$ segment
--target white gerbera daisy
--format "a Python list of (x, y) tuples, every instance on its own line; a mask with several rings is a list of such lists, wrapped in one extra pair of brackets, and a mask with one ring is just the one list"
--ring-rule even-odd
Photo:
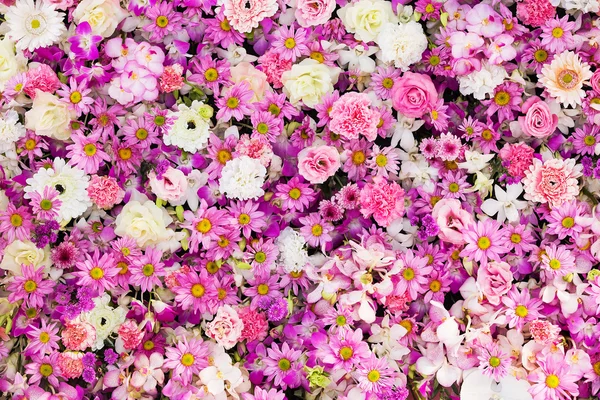
[(66, 28), (63, 22), (64, 13), (56, 11), (53, 5), (40, 0), (37, 3), (32, 0), (18, 0), (13, 6), (9, 7), (6, 15), (6, 19), (9, 29), (8, 36), (16, 42), (17, 49), (33, 51), (38, 48), (42, 47), (46, 47), (58, 42), (62, 34), (66, 32)]
[(78, 217), (84, 213), (92, 204), (87, 192), (89, 177), (80, 169), (66, 165), (65, 159), (56, 158), (53, 163), (53, 168), (42, 168), (31, 178), (27, 179), (28, 186), (25, 187), (25, 198), (32, 198), (30, 193), (35, 192), (42, 193), (45, 187), (49, 186), (54, 188), (60, 193), (58, 197), (62, 203), (58, 215), (59, 219), (66, 221)]
[(178, 105), (178, 111), (171, 115), (176, 118), (174, 123), (169, 130), (163, 137), (164, 144), (177, 146), (187, 152), (194, 153), (206, 147), (210, 136), (210, 119), (212, 116), (212, 108), (198, 101), (194, 101), (189, 108), (183, 104)]
[(0, 117), (0, 153), (4, 153), (14, 148), (14, 143), (27, 134), (25, 128), (19, 121), (19, 117), (17, 112), (13, 110), (8, 110), (4, 117)]
[(588, 64), (582, 61), (580, 57), (575, 53), (571, 51), (565, 51), (560, 54), (556, 55), (550, 64), (543, 65), (540, 81), (551, 96), (555, 98), (565, 106), (570, 106), (575, 107), (582, 104), (582, 100), (585, 96), (585, 92), (582, 88), (583, 84), (592, 77), (592, 73)]

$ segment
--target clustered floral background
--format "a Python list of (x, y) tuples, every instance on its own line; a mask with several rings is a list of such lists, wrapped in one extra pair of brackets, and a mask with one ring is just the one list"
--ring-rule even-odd
[(0, 29), (0, 393), (11, 399), (233, 399), (254, 400), (333, 399), (345, 400), (464, 399), (547, 400), (597, 398), (600, 388), (600, 212), (596, 208), (600, 195), (600, 4), (598, 0), (431, 0), (405, 1), (365, 0), (1, 0)]

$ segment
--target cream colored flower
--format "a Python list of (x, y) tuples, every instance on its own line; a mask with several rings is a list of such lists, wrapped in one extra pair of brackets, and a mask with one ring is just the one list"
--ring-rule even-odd
[(575, 53), (571, 51), (566, 51), (555, 56), (551, 63), (543, 65), (540, 81), (544, 86), (551, 96), (555, 98), (565, 106), (570, 106), (575, 107), (582, 104), (582, 100), (585, 96), (585, 92), (582, 88), (583, 84), (592, 77), (592, 73), (588, 64), (582, 61), (580, 57)]
[(378, 34), (387, 23), (393, 23), (399, 21), (392, 9), (392, 2), (383, 0), (361, 0), (354, 3), (349, 3), (337, 12), (348, 32), (354, 33), (357, 40), (368, 42), (374, 41)]
[(35, 131), (37, 135), (52, 137), (64, 141), (70, 139), (70, 121), (76, 117), (74, 111), (70, 110), (66, 102), (60, 102), (59, 98), (49, 93), (37, 90), (31, 110), (25, 112), (25, 128)]
[(37, 248), (35, 244), (29, 241), (23, 242), (19, 240), (15, 240), (3, 250), (3, 257), (0, 263), (0, 268), (9, 271), (18, 276), (22, 275), (21, 268), (22, 265), (33, 266), (37, 269), (42, 266), (46, 268), (51, 266), (49, 245), (42, 249)]
[(105, 37), (111, 36), (120, 22), (127, 17), (128, 12), (121, 8), (119, 0), (82, 0), (73, 12), (74, 21), (78, 24), (86, 20), (90, 25), (93, 33)]
[(282, 76), (282, 81), (284, 85), (284, 91), (292, 104), (296, 105), (301, 101), (308, 107), (313, 107), (320, 103), (322, 97), (326, 94), (332, 93), (334, 89), (333, 85), (337, 82), (340, 72), (339, 68), (331, 68), (312, 59), (306, 59), (298, 64), (293, 65), (291, 70), (284, 72)]
[(3, 88), (4, 83), (21, 71), (23, 71), (26, 64), (26, 61), (20, 52), (15, 54), (15, 49), (14, 42), (6, 36), (0, 41), (0, 89)]
[(147, 201), (143, 203), (136, 201), (129, 201), (123, 208), (121, 212), (117, 217), (115, 223), (115, 233), (120, 236), (127, 236), (133, 238), (141, 248), (152, 245), (158, 245), (170, 239), (173, 235), (173, 231), (167, 228), (173, 221), (171, 217), (164, 208), (160, 208), (151, 201)]

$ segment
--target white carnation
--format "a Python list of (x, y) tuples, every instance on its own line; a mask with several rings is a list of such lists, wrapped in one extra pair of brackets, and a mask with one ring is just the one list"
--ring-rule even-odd
[(307, 263), (309, 263), (309, 257), (306, 250), (306, 242), (302, 235), (301, 235), (290, 227), (286, 227), (280, 234), (276, 241), (279, 251), (279, 261), (284, 269), (287, 273), (303, 271)]
[(464, 95), (468, 95), (472, 94), (476, 99), (481, 100), (485, 99), (486, 95), (491, 94), (497, 86), (503, 83), (504, 79), (508, 77), (506, 70), (500, 66), (483, 63), (480, 71), (476, 71), (464, 76), (459, 77), (460, 87), (460, 92)]
[(393, 62), (396, 68), (400, 68), (404, 71), (408, 70), (409, 66), (422, 60), (422, 53), (427, 49), (428, 42), (421, 25), (412, 20), (405, 23), (396, 24), (392, 23), (386, 24), (377, 36), (376, 42), (380, 48), (379, 58), (384, 62), (388, 63)]
[(220, 192), (225, 193), (228, 198), (234, 198), (242, 200), (254, 199), (264, 194), (263, 186), (267, 172), (265, 167), (261, 164), (259, 160), (251, 158), (247, 156), (243, 156), (231, 160), (226, 163), (222, 170), (221, 177), (219, 184), (219, 188)]
[(8, 151), (13, 148), (14, 143), (16, 142), (25, 135), (26, 131), (23, 125), (19, 122), (19, 118), (17, 112), (13, 110), (9, 110), (0, 121), (0, 152), (3, 153)]
[(187, 152), (191, 153), (195, 153), (207, 146), (210, 135), (210, 118), (212, 115), (212, 109), (198, 101), (194, 101), (189, 108), (183, 104), (178, 105), (178, 111), (170, 114), (175, 118), (175, 122), (170, 128), (167, 134), (162, 137), (165, 144), (177, 146)]

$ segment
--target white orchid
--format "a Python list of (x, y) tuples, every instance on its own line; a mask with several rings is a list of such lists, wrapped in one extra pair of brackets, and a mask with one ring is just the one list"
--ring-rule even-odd
[(523, 187), (520, 183), (509, 185), (508, 186), (506, 191), (496, 184), (494, 188), (496, 199), (486, 199), (481, 206), (481, 208), (487, 215), (492, 216), (497, 214), (497, 220), (502, 223), (506, 218), (511, 222), (515, 222), (519, 220), (519, 211), (524, 209), (528, 206), (526, 201), (517, 200), (523, 191)]

